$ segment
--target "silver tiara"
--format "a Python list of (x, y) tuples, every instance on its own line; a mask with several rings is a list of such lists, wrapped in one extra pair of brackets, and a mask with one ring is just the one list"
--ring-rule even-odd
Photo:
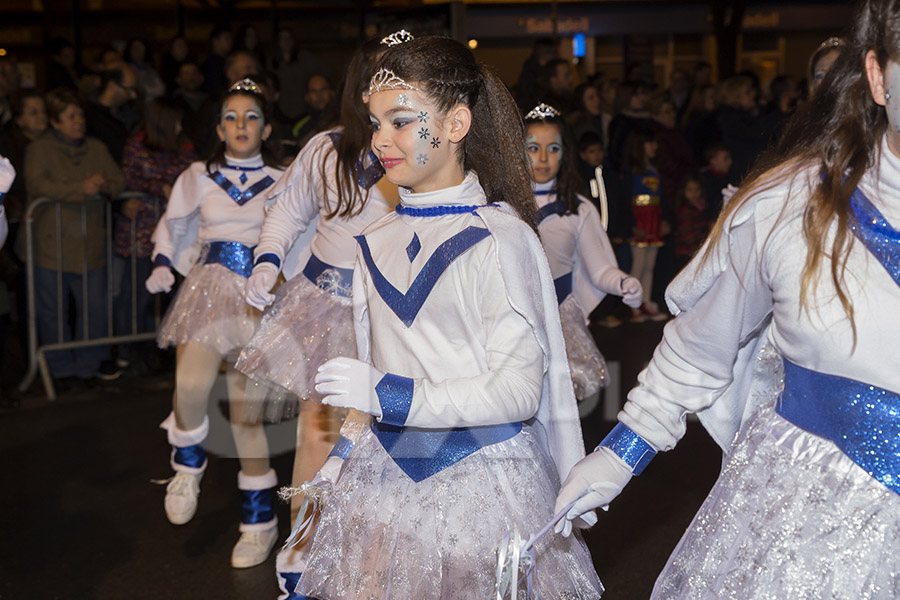
[(252, 80), (248, 78), (244, 78), (234, 84), (229, 88), (229, 92), (241, 91), (250, 92), (255, 94), (264, 95), (262, 88)]
[(404, 28), (385, 37), (381, 40), (381, 44), (391, 47), (413, 40), (414, 36)]
[(550, 118), (559, 117), (561, 113), (553, 107), (544, 103), (541, 103), (526, 114), (524, 118), (526, 120), (538, 120)]
[(383, 91), (398, 89), (420, 91), (419, 89), (409, 84), (390, 70), (382, 67), (372, 78), (368, 90), (368, 95)]

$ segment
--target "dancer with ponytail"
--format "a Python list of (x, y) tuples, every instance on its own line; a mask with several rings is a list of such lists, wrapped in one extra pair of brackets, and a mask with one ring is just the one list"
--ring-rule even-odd
[(900, 337), (900, 53), (900, 3), (896, 0), (862, 0), (846, 44), (813, 98), (792, 117), (777, 147), (766, 154), (724, 209), (707, 243), (668, 288), (667, 301), (677, 314), (619, 416), (619, 423), (597, 450), (574, 467), (557, 500), (560, 507), (582, 496), (568, 514), (572, 519), (613, 500), (632, 477), (644, 468), (656, 452), (670, 450), (685, 433), (685, 414), (695, 412), (726, 453), (722, 473), (657, 580), (652, 598), (689, 600), (795, 598), (887, 599), (900, 597), (900, 476), (900, 354), (890, 349)]
[[(371, 598), (482, 599), (494, 596), (498, 543), (510, 530), (537, 532), (552, 516), (550, 508), (561, 478), (583, 453), (580, 425), (567, 364), (552, 277), (535, 230), (535, 211), (522, 124), (512, 97), (497, 77), (477, 64), (468, 48), (450, 38), (426, 37), (388, 49), (368, 89), (373, 131), (372, 147), (386, 171), (386, 177), (400, 186), (401, 205), (360, 234), (352, 297), (359, 358), (339, 357), (321, 365), (315, 382), (326, 404), (356, 409), (375, 417), (352, 444), (339, 442), (339, 469), (329, 469), (334, 482), (311, 541), (298, 592), (321, 600)], [(581, 539), (553, 535), (540, 540), (534, 549), (541, 568), (532, 584), (543, 598), (598, 598), (603, 590)]]
[(241, 536), (232, 552), (231, 563), (237, 569), (265, 562), (278, 536), (273, 493), (278, 481), (270, 466), (267, 439), (258, 419), (245, 422), (243, 403), (248, 391), (248, 379), (231, 366), (243, 346), (249, 341), (259, 322), (260, 312), (244, 303), (242, 294), (252, 266), (252, 255), (269, 203), (264, 193), (282, 174), (271, 148), (269, 111), (261, 89), (247, 78), (233, 85), (223, 98), (217, 132), (222, 144), (209, 161), (194, 163), (178, 177), (172, 190), (166, 210), (153, 236), (155, 267), (145, 285), (151, 293), (169, 292), (174, 282), (173, 267), (186, 277), (157, 332), (160, 347), (177, 346), (176, 383), (173, 411), (162, 425), (172, 446), (172, 466), (176, 474), (167, 487), (165, 510), (170, 522), (183, 525), (192, 519), (197, 509), (200, 483), (207, 465), (205, 442), (209, 429), (208, 399), (224, 358), (227, 364), (226, 377), (230, 407), (231, 426), (241, 467), (237, 482), (243, 496)]
[[(255, 253), (256, 263), (246, 289), (246, 302), (262, 311), (268, 305), (259, 329), (241, 353), (235, 367), (253, 379), (287, 391), (256, 410), (265, 412), (266, 420), (282, 420), (292, 405), (277, 400), (291, 393), (303, 400), (300, 404), (293, 478), (294, 487), (312, 479), (337, 441), (346, 410), (322, 405), (313, 385), (317, 367), (332, 357), (356, 355), (350, 296), (357, 244), (354, 238), (368, 225), (391, 211), (397, 200), (397, 186), (383, 177), (384, 171), (370, 147), (371, 131), (367, 107), (363, 100), (377, 59), (390, 46), (412, 38), (403, 30), (381, 40), (370, 40), (359, 49), (348, 66), (341, 97), (340, 123), (312, 138), (268, 195), (278, 201), (266, 217)], [(278, 552), (275, 569), (283, 598), (294, 598), (293, 591), (303, 569), (304, 545)], [(270, 293), (281, 270), (289, 280), (274, 292)], [(303, 497), (293, 496), (291, 513), (295, 518)], [(299, 264), (291, 260), (293, 254), (303, 257)]]

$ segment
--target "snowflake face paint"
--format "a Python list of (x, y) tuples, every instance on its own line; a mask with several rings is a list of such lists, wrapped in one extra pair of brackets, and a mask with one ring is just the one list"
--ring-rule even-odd
[(526, 146), (532, 165), (533, 178), (536, 183), (548, 183), (558, 175), (563, 151), (562, 139), (558, 127), (552, 124), (537, 122), (528, 125), (527, 129)]
[[(459, 173), (460, 169), (450, 144), (444, 143), (448, 136), (451, 119), (442, 118), (424, 94), (417, 90), (384, 90), (371, 94), (368, 105), (373, 132), (372, 147), (385, 169), (388, 180), (418, 192), (430, 191), (458, 184), (453, 173)], [(399, 96), (405, 97), (402, 104)]]

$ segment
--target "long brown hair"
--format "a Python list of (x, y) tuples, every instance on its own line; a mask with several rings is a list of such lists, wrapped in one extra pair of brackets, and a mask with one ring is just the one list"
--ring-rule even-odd
[[(845, 269), (853, 239), (850, 229), (850, 199), (865, 172), (876, 164), (880, 156), (880, 143), (886, 131), (887, 121), (885, 110), (872, 100), (865, 68), (865, 57), (869, 50), (874, 50), (881, 68), (886, 68), (889, 59), (897, 59), (900, 48), (900, 0), (863, 0), (860, 4), (846, 46), (812, 99), (789, 120), (778, 144), (765, 152), (720, 216), (711, 234), (711, 241), (702, 259), (708, 260), (714, 247), (721, 242), (728, 218), (757, 193), (772, 188), (804, 170), (817, 168), (822, 178), (813, 188), (803, 215), (803, 233), (808, 249), (802, 274), (801, 305), (808, 313), (810, 290), (815, 287), (823, 262), (829, 257), (831, 279), (842, 306), (855, 332), (853, 307), (844, 288)], [(834, 221), (838, 225), (830, 248), (825, 247), (826, 234)]]
[(342, 127), (342, 133), (333, 146), (329, 145), (327, 152), (336, 152), (336, 165), (334, 173), (326, 170), (327, 160), (322, 160), (319, 164), (321, 179), (329, 187), (332, 180), (336, 180), (335, 192), (337, 200), (333, 207), (328, 200), (329, 194), (325, 194), (324, 198), (328, 211), (326, 218), (340, 217), (349, 218), (361, 212), (368, 197), (368, 190), (361, 190), (356, 178), (357, 165), (368, 152), (371, 144), (371, 128), (367, 105), (361, 99), (368, 88), (379, 54), (387, 48), (377, 39), (371, 39), (358, 49), (348, 65), (347, 72), (340, 91), (340, 110), (339, 123)]
[(177, 133), (178, 125), (182, 124), (184, 113), (183, 105), (173, 99), (158, 97), (148, 103), (144, 121), (145, 139), (145, 145), (152, 150), (167, 152), (177, 152), (183, 147), (182, 136)]
[(529, 126), (533, 124), (546, 124), (556, 127), (562, 142), (562, 152), (559, 167), (559, 171), (556, 177), (555, 191), (557, 198), (561, 200), (565, 206), (565, 214), (577, 214), (580, 201), (577, 195), (585, 191), (576, 167), (576, 148), (571, 131), (561, 115), (544, 117), (526, 118), (525, 123), (526, 135)]
[(460, 103), (472, 111), (472, 122), (468, 133), (461, 144), (460, 160), (464, 172), (475, 171), (490, 203), (504, 201), (511, 205), (521, 219), (536, 231), (535, 216), (537, 209), (531, 185), (531, 165), (525, 146), (525, 130), (517, 105), (507, 89), (497, 76), (484, 66), (477, 63), (471, 51), (458, 41), (445, 37), (427, 36), (393, 47), (386, 52), (380, 64), (408, 82), (415, 82), (431, 99), (441, 113), (446, 113)]

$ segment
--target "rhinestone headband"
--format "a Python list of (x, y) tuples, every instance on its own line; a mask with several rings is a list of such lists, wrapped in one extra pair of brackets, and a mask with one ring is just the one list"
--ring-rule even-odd
[(381, 40), (381, 44), (391, 47), (413, 40), (414, 36), (404, 28), (385, 37)]
[(383, 91), (399, 89), (407, 90), (422, 91), (417, 88), (409, 84), (390, 70), (382, 67), (372, 78), (368, 90), (368, 95)]
[(544, 103), (541, 103), (526, 114), (523, 120), (540, 120), (550, 118), (559, 117), (561, 113), (553, 107)]
[(229, 92), (241, 91), (250, 92), (255, 94), (264, 95), (262, 88), (252, 80), (248, 78), (244, 78), (234, 84), (229, 88)]

